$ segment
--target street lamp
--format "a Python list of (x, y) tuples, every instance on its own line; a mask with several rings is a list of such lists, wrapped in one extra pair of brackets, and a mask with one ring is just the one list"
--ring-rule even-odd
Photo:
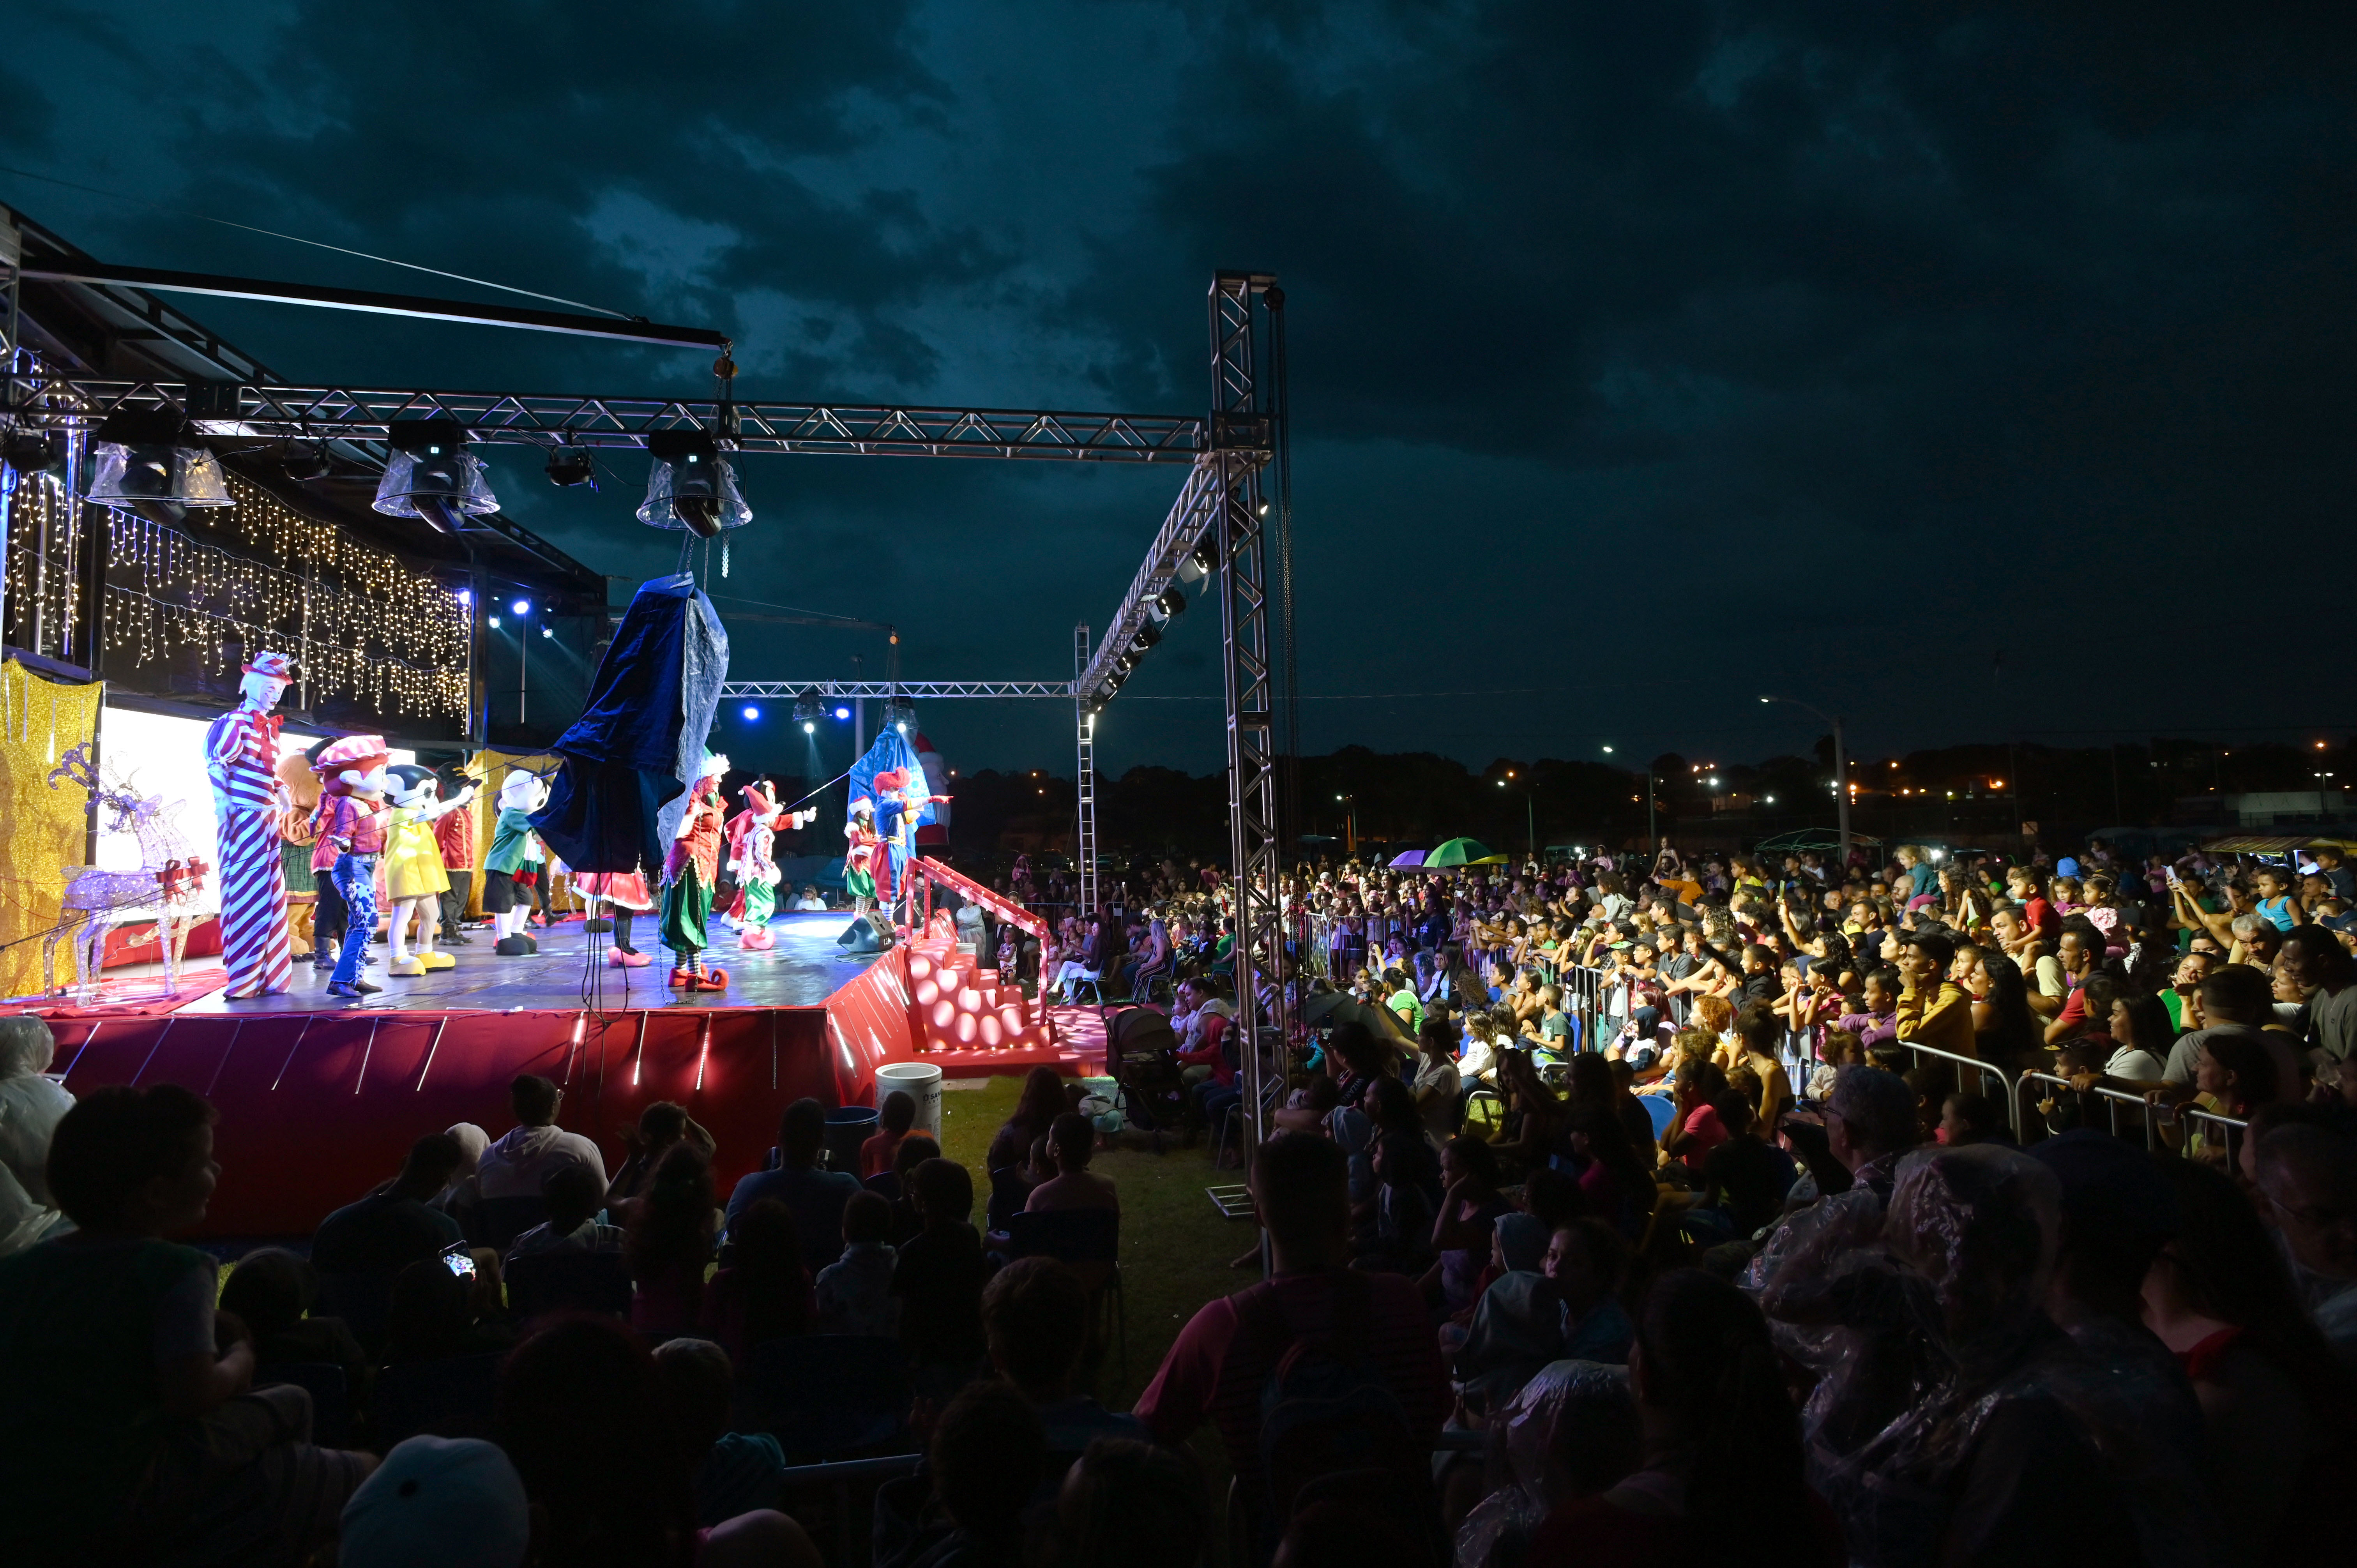
[(1839, 861), (1843, 875), (1846, 875), (1851, 850), (1850, 805), (1843, 722), (1840, 717), (1827, 714), (1812, 705), (1788, 697), (1763, 695), (1759, 700), (1764, 704), (1781, 702), (1802, 707), (1830, 725), (1835, 746), (1835, 792), (1836, 796), (1839, 840)]
[[(1655, 825), (1654, 780), (1649, 764), (1643, 769), (1646, 795), (1645, 800), (1648, 822), (1648, 836), (1655, 854), (1659, 855), (1659, 842)], [(1614, 746), (1606, 745), (1601, 747), (1602, 752), (1608, 755), (1614, 755)]]
[[(1525, 796), (1526, 814), (1526, 825), (1531, 847), (1529, 853), (1531, 860), (1534, 862), (1538, 860), (1534, 808), (1529, 782), (1523, 781), (1522, 791)], [(1498, 787), (1504, 789), (1516, 775), (1510, 769), (1504, 778), (1497, 780)]]
[(1347, 816), (1348, 820), (1346, 854), (1355, 855), (1356, 847), (1355, 794), (1337, 793), (1336, 801), (1347, 803)]

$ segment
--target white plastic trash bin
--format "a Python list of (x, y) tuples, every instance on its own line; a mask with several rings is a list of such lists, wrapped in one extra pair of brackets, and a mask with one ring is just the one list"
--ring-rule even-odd
[(918, 1105), (911, 1131), (940, 1139), (942, 1127), (942, 1071), (938, 1065), (923, 1062), (888, 1063), (877, 1068), (876, 1075), (876, 1104), (880, 1112), (887, 1096), (897, 1090), (909, 1093)]

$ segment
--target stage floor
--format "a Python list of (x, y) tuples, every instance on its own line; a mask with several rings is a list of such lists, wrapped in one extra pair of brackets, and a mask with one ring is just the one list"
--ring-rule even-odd
[(472, 944), (451, 949), (457, 966), (418, 977), (388, 976), (384, 945), (372, 948), (379, 961), (366, 973), (382, 991), (353, 1001), (327, 994), (328, 972), (299, 961), (291, 993), (231, 1002), (217, 991), (178, 1010), (184, 1016), (370, 1011), (446, 1011), (578, 1008), (593, 1001), (600, 1009), (817, 1006), (874, 961), (875, 955), (845, 956), (835, 941), (853, 917), (832, 912), (779, 915), (769, 925), (777, 945), (764, 951), (740, 951), (731, 936), (706, 954), (707, 963), (727, 972), (726, 990), (683, 994), (666, 986), (673, 957), (654, 941), (652, 915), (637, 919), (634, 939), (651, 961), (643, 969), (606, 968), (601, 961), (608, 936), (597, 937), (601, 962), (593, 970), (584, 965), (585, 950), (592, 940), (578, 918), (533, 933), (541, 950), (536, 955), (509, 958), (493, 953), (489, 930), (471, 932)]

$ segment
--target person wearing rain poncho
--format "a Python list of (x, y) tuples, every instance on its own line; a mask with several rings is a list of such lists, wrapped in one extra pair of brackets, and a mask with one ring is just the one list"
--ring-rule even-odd
[(46, 1076), (54, 1058), (55, 1039), (48, 1025), (38, 1016), (20, 1015), (0, 1018), (0, 1257), (24, 1250), (60, 1228), (70, 1228), (51, 1196), (45, 1171), (50, 1140), (59, 1121), (76, 1102), (72, 1094)]
[(1746, 1282), (1776, 1328), (1780, 1351), (1818, 1380), (1803, 1413), (1811, 1483), (1843, 1519), (1851, 1561), (1868, 1568), (1906, 1563), (2195, 1564), (2217, 1561), (2217, 1526), (2199, 1474), (2186, 1474), (2147, 1428), (2154, 1364), (2126, 1362), (2066, 1334), (2047, 1313), (2060, 1234), (2061, 1187), (2044, 1165), (2013, 1149), (1986, 1144), (1919, 1151), (1900, 1162), (1887, 1215), (1855, 1193), (1826, 1200), (1785, 1224), (1755, 1262)]

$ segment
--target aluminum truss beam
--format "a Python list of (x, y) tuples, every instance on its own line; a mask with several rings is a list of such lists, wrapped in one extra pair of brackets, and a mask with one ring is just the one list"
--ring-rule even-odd
[(721, 688), (723, 699), (792, 700), (813, 688), (824, 699), (887, 699), (896, 696), (913, 702), (950, 699), (1071, 699), (1071, 682), (1018, 681), (918, 682), (813, 680), (798, 681), (731, 682)]
[[(1078, 679), (1074, 682), (1076, 736), (1076, 857), (1080, 870), (1080, 908), (1092, 914), (1099, 908), (1098, 885), (1095, 776), (1093, 763), (1093, 730), (1096, 714), (1094, 705), (1078, 694), (1087, 691)], [(1092, 629), (1084, 624), (1074, 628), (1074, 655), (1076, 677), (1085, 671), (1090, 662)]]
[[(1255, 1151), (1265, 1137), (1265, 1090), (1269, 1072), (1282, 1073), (1286, 1007), (1284, 986), (1277, 704), (1269, 555), (1263, 536), (1262, 467), (1275, 446), (1273, 431), (1285, 411), (1275, 407), (1264, 370), (1282, 328), (1282, 295), (1268, 274), (1220, 273), (1208, 294), (1215, 456), (1211, 520), (1222, 545), (1215, 575), (1223, 639), (1235, 933), (1236, 1027), (1241, 1030), (1243, 1097), (1241, 1107)], [(1271, 981), (1270, 1005), (1263, 1006), (1257, 985), (1264, 975)], [(1263, 1047), (1262, 1030), (1275, 1031), (1275, 1060)]]
[(612, 449), (644, 447), (651, 434), (683, 429), (709, 430), (737, 452), (892, 455), (1123, 462), (1193, 462), (1209, 439), (1209, 422), (1198, 416), (862, 404), (760, 402), (121, 381), (37, 371), (8, 376), (5, 411), (29, 428), (82, 427), (120, 408), (179, 407), (208, 435), (268, 440), (382, 441), (393, 421), (435, 418), (457, 421), (476, 443)]

